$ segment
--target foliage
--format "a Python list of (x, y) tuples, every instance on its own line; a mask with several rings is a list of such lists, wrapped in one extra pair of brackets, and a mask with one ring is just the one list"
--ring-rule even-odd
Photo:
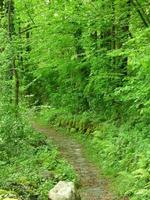
[(96, 162), (99, 167), (102, 168), (106, 175), (112, 176), (114, 181), (114, 185), (117, 191), (120, 196), (125, 197), (130, 197), (131, 200), (148, 200), (150, 196), (149, 192), (150, 188), (149, 182), (150, 174), (150, 151), (149, 136), (147, 136), (147, 132), (149, 131), (149, 127), (143, 128), (143, 124), (139, 124), (135, 127), (132, 127), (132, 123), (129, 122), (118, 127), (114, 122), (108, 121), (102, 122), (101, 116), (96, 115), (96, 119), (93, 113), (83, 113), (79, 115), (66, 115), (65, 111), (52, 108), (48, 107), (42, 107), (40, 112), (38, 112), (38, 118), (47, 123), (53, 124), (53, 126), (66, 128), (64, 132), (68, 131), (74, 137), (80, 141), (86, 147), (86, 151), (89, 158)]
[(27, 113), (22, 114), (19, 121), (15, 117), (13, 113), (9, 110), (5, 111), (5, 109), (1, 107), (1, 118), (0, 141), (1, 146), (0, 159), (1, 157), (0, 166), (0, 188), (12, 191), (11, 196), (13, 191), (22, 199), (34, 199), (32, 198), (41, 199), (47, 199), (47, 195), (49, 190), (60, 180), (70, 180), (75, 181), (76, 177), (74, 172), (72, 168), (66, 162), (60, 158), (59, 154), (56, 148), (44, 136), (38, 133), (33, 131), (31, 127), (29, 126), (26, 118), (24, 117)]
[[(19, 106), (24, 102), (28, 102), (31, 108), (33, 106), (40, 110), (40, 106), (43, 106), (41, 116), (55, 125), (66, 127), (73, 132), (80, 132), (95, 135), (93, 140), (94, 144), (99, 150), (99, 160), (103, 159), (103, 167), (111, 166), (119, 177), (123, 177), (126, 187), (121, 187), (122, 194), (129, 194), (134, 200), (139, 199), (146, 200), (148, 195), (147, 188), (147, 171), (149, 163), (148, 157), (150, 108), (150, 69), (149, 65), (150, 61), (150, 33), (150, 10), (148, 0), (77, 0), (51, 1), (35, 0), (27, 1), (10, 0), (0, 2), (0, 43), (2, 44), (0, 48), (0, 62), (1, 66), (0, 73), (0, 87), (4, 100), (0, 102), (6, 109), (5, 116), (2, 122), (2, 133), (7, 133), (4, 137), (6, 142), (11, 141), (7, 145), (3, 145), (3, 155), (4, 159), (13, 158), (24, 145), (20, 138), (26, 137), (25, 125), (22, 120), (20, 124)], [(15, 142), (16, 147), (18, 150), (13, 148)], [(49, 112), (46, 111), (48, 106)], [(131, 192), (129, 189), (131, 185)]]

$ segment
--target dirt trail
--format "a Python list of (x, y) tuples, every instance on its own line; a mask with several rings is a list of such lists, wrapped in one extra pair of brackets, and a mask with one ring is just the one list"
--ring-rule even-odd
[(84, 200), (117, 200), (117, 198), (112, 195), (109, 191), (108, 189), (108, 185), (106, 179), (101, 175), (99, 170), (93, 163), (88, 160), (83, 150), (83, 146), (69, 136), (62, 134), (59, 133), (53, 129), (44, 125), (38, 124), (33, 124), (33, 128), (37, 130), (39, 132), (44, 133), (47, 137), (51, 139), (56, 146), (57, 144), (57, 146), (61, 153), (64, 158), (73, 166), (80, 178), (81, 187), (80, 191), (81, 199)]

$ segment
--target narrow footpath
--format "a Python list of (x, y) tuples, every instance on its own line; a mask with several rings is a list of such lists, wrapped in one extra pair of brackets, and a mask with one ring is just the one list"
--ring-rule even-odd
[(40, 124), (34, 123), (33, 128), (37, 131), (45, 134), (49, 139), (53, 141), (53, 142), (58, 148), (64, 158), (73, 166), (77, 173), (80, 179), (81, 188), (79, 192), (80, 192), (81, 198), (83, 200), (117, 200), (117, 197), (114, 197), (111, 192), (109, 192), (107, 180), (101, 175), (100, 176), (100, 171), (93, 163), (88, 160), (83, 150), (84, 148), (83, 146), (74, 139), (67, 135), (59, 133), (55, 130), (49, 127)]

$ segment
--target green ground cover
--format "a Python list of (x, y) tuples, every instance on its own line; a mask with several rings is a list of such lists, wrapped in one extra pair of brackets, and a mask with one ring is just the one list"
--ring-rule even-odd
[(9, 109), (1, 114), (0, 127), (0, 146), (1, 144), (0, 153), (0, 199), (4, 199), (11, 196), (18, 198), (16, 199), (31, 200), (37, 199), (40, 200), (46, 200), (48, 197), (48, 191), (60, 180), (69, 180), (75, 181), (76, 179), (75, 173), (73, 169), (66, 161), (61, 158), (57, 149), (47, 138), (39, 133), (35, 132), (29, 124), (29, 122), (27, 119), (28, 113), (24, 113), (24, 114), (16, 118)]

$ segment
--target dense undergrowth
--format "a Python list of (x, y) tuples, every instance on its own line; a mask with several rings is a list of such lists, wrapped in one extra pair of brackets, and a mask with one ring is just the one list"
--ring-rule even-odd
[(25, 112), (16, 117), (9, 105), (3, 104), (0, 108), (0, 173), (0, 199), (4, 199), (7, 197), (13, 197), (18, 199), (29, 200), (46, 200), (48, 195), (48, 191), (60, 180), (70, 180), (75, 181), (76, 177), (74, 172), (71, 166), (66, 163), (63, 159), (61, 159), (57, 150), (51, 143), (50, 141), (47, 141), (46, 137), (34, 131), (29, 124), (28, 117), (29, 113)]
[(75, 115), (69, 114), (62, 109), (56, 110), (58, 109), (43, 107), (40, 113), (39, 117), (46, 122), (58, 127), (62, 127), (70, 133), (76, 137), (81, 139), (86, 147), (88, 154), (103, 170), (106, 174), (113, 177), (115, 187), (120, 196), (128, 197), (132, 200), (150, 200), (150, 148), (149, 139), (147, 135), (149, 128), (148, 126), (144, 129), (143, 123), (133, 127), (130, 123), (123, 124), (119, 126), (111, 121), (100, 122), (101, 120), (99, 116), (91, 113), (83, 113), (80, 115)]
[[(27, 124), (23, 113), (16, 118), (11, 109), (12, 106), (19, 113), (19, 106), (26, 102), (32, 106), (50, 105), (49, 112), (42, 110), (42, 116), (52, 124), (63, 127), (74, 133), (81, 132), (90, 137), (90, 143), (87, 142), (101, 167), (114, 176), (118, 190), (122, 195), (131, 197), (132, 200), (150, 200), (149, 190), (150, 140), (149, 136), (150, 126), (150, 31), (150, 11), (149, 0), (70, 0), (56, 1), (30, 0), (19, 1), (15, 0), (0, 0), (0, 97), (1, 137), (0, 141), (1, 147), (1, 156), (0, 169), (3, 175), (0, 187), (13, 189), (18, 184), (17, 180), (24, 175), (27, 179), (34, 178), (33, 197), (37, 191), (39, 197), (44, 193), (48, 183), (41, 178), (40, 171), (46, 168), (49, 152), (56, 161), (55, 171), (60, 162), (56, 154), (56, 150), (52, 148), (51, 144), (43, 142), (44, 138), (35, 134)], [(30, 194), (26, 192), (22, 195), (24, 200)], [(35, 163), (40, 166), (36, 171)], [(33, 167), (36, 173), (32, 175)], [(2, 96), (7, 97), (3, 102)], [(66, 169), (62, 166), (62, 172)], [(65, 176), (69, 176), (70, 170)], [(54, 183), (55, 177), (50, 184)]]

